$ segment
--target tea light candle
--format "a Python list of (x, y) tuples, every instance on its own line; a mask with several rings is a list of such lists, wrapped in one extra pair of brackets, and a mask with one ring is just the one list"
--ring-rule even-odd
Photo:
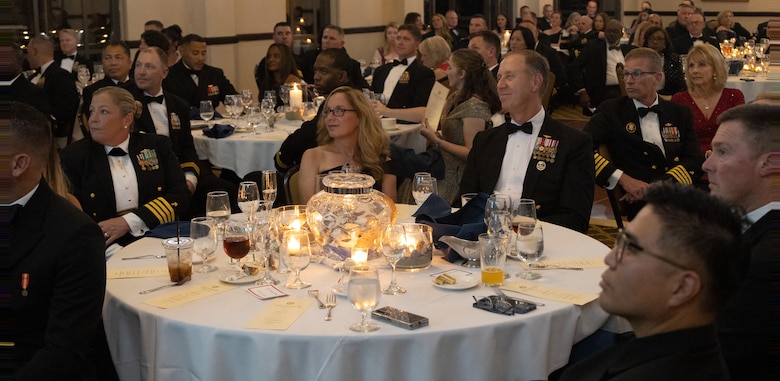
[(301, 252), (301, 248), (299, 239), (294, 236), (293, 236), (289, 238), (288, 245), (287, 249), (289, 254), (297, 254)]
[(506, 32), (505, 30), (503, 42), (504, 45), (508, 45), (511, 37), (511, 33), (508, 29)]
[(297, 108), (301, 108), (303, 104), (302, 97), (302, 91), (298, 86), (298, 84), (294, 83), (293, 88), (290, 92), (290, 105), (293, 109)]
[(303, 222), (299, 219), (295, 218), (289, 225), (289, 228), (290, 230), (299, 231), (302, 229)]
[(368, 252), (366, 248), (353, 248), (351, 257), (353, 261), (357, 264), (359, 264), (366, 263), (368, 259)]

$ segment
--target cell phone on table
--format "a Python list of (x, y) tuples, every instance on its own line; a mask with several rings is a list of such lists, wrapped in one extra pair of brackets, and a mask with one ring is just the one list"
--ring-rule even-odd
[(396, 326), (410, 330), (417, 329), (423, 327), (428, 326), (429, 322), (428, 318), (408, 312), (403, 310), (388, 306), (386, 306), (373, 311), (371, 315), (373, 319), (383, 321)]
[(484, 297), (478, 300), (475, 297), (475, 303), (473, 303), (473, 307), (490, 312), (507, 315), (524, 314), (534, 310), (537, 308), (537, 304), (523, 301), (509, 297), (503, 297), (495, 295)]

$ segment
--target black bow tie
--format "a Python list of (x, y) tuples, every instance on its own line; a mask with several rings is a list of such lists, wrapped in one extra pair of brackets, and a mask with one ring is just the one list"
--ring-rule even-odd
[(400, 60), (393, 60), (393, 66), (404, 65), (408, 65), (408, 61), (405, 57), (405, 59), (398, 61)]
[(700, 41), (704, 41), (704, 38), (702, 37), (692, 37), (692, 42)]
[(75, 53), (74, 55), (69, 55), (63, 57), (65, 58), (69, 58), (75, 61), (77, 55)]
[(638, 113), (641, 118), (645, 117), (649, 112), (653, 112), (659, 115), (663, 112), (662, 111), (660, 105), (654, 105), (654, 106), (647, 108), (649, 107), (640, 107), (637, 109)]
[(533, 130), (533, 126), (531, 122), (530, 121), (520, 125), (518, 125), (513, 123), (509, 123), (507, 129), (508, 127), (508, 132), (510, 135), (518, 131), (521, 131), (527, 134), (531, 134)]
[(127, 155), (127, 154), (122, 148), (116, 147), (114, 148), (113, 148), (109, 151), (108, 155), (112, 156), (121, 157)]
[(144, 96), (144, 98), (147, 103), (156, 102), (162, 104), (163, 102), (163, 95), (162, 95), (154, 97), (155, 96)]
[(616, 46), (609, 46), (608, 50), (620, 50), (620, 46), (618, 45), (614, 45)]
[(185, 68), (190, 75), (195, 75), (199, 77), (199, 75), (201, 71), (196, 71), (185, 67)]
[(7, 205), (8, 221), (12, 223), (15, 219), (20, 213), (23, 207), (21, 204), (13, 204), (8, 206)]

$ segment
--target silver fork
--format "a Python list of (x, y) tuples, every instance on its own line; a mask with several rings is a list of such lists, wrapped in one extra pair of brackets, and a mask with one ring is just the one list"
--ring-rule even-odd
[(144, 255), (133, 257), (126, 257), (121, 259), (124, 260), (141, 259), (146, 258), (155, 258), (160, 259), (165, 258), (165, 255), (156, 255), (150, 254), (148, 255)]
[(323, 320), (329, 321), (333, 320), (332, 319), (331, 313), (333, 308), (336, 306), (336, 295), (332, 293), (329, 293), (326, 297), (325, 305), (328, 309), (328, 313), (326, 318)]

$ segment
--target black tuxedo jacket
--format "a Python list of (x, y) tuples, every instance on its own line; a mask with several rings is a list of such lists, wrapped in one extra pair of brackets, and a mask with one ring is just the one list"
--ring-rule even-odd
[(605, 101), (584, 129), (593, 136), (593, 150), (598, 150), (599, 145), (605, 144), (610, 151), (611, 161), (596, 153), (596, 181), (599, 185), (606, 186), (611, 175), (616, 169), (620, 169), (632, 177), (647, 182), (671, 180), (690, 185), (697, 182), (703, 174), (701, 168), (703, 158), (695, 132), (691, 111), (685, 106), (659, 99), (659, 104), (662, 110), (659, 120), (660, 127), (675, 127), (679, 133), (679, 141), (664, 141), (665, 156), (658, 146), (644, 141), (637, 112), (632, 99), (624, 97)]
[[(311, 50), (303, 54), (300, 60), (301, 62), (299, 68), (305, 82), (309, 84), (314, 84), (314, 65), (318, 56), (322, 50), (320, 48), (315, 50)], [(370, 86), (363, 76), (360, 67), (360, 63), (354, 59), (350, 57), (349, 66), (347, 73), (350, 82), (354, 84), (359, 88), (370, 88)], [(346, 49), (342, 47), (341, 49), (346, 53)], [(258, 88), (260, 88), (260, 82), (258, 82)]]
[(82, 94), (82, 104), (81, 111), (83, 115), (89, 116), (89, 107), (91, 103), (91, 100), (95, 92), (101, 88), (111, 86), (118, 86), (110, 77), (104, 77), (104, 78), (90, 85), (83, 89)]
[[(197, 176), (201, 173), (198, 164), (199, 159), (194, 145), (189, 117), (189, 106), (183, 99), (170, 92), (164, 90), (163, 94), (167, 111), (168, 119), (169, 137), (171, 141), (173, 150), (178, 159), (181, 167), (184, 172), (190, 172)], [(141, 116), (135, 121), (135, 131), (150, 134), (156, 134), (156, 129), (143, 92), (134, 85), (124, 87), (143, 105)]]
[[(569, 64), (569, 74), (568, 78), (572, 89), (576, 91), (584, 87), (591, 99), (591, 107), (598, 107), (604, 99), (606, 86), (607, 54), (607, 46), (604, 40), (596, 39), (589, 42), (576, 59)], [(636, 47), (632, 45), (619, 45), (624, 56)]]
[[(538, 164), (539, 160), (532, 159), (528, 166), (523, 188), (523, 197), (535, 199), (537, 207), (537, 217), (542, 220), (557, 224), (583, 233), (587, 231), (592, 207), (594, 191), (594, 169), (591, 162), (592, 152), (591, 138), (586, 134), (568, 127), (554, 120), (547, 113), (539, 134), (559, 141), (557, 154), (553, 163), (546, 162), (544, 167)], [(460, 194), (471, 192), (493, 193), (500, 174), (508, 138), (507, 122), (503, 125), (480, 132), (475, 136), (462, 178), (460, 189)]]
[[(130, 133), (129, 154), (135, 170), (138, 183), (139, 207), (132, 211), (142, 219), (150, 229), (160, 224), (175, 221), (176, 216), (187, 210), (190, 198), (190, 194), (185, 182), (184, 176), (177, 159), (171, 148), (171, 141), (167, 137), (153, 134), (134, 133)], [(61, 159), (65, 173), (70, 181), (74, 194), (81, 204), (84, 211), (96, 221), (101, 221), (119, 216), (116, 206), (114, 189), (108, 159), (103, 145), (87, 138), (71, 144), (61, 151)], [(157, 168), (148, 165), (142, 168), (139, 156), (143, 152), (156, 154)], [(129, 233), (117, 242), (121, 244), (131, 243), (134, 239)]]
[(9, 85), (9, 89), (11, 100), (28, 104), (34, 107), (48, 118), (51, 119), (52, 110), (50, 102), (42, 88), (34, 85), (22, 75), (21, 75)]
[[(693, 40), (688, 33), (677, 37), (672, 40), (672, 44), (674, 49), (673, 51), (678, 54), (687, 55), (694, 43)], [(719, 43), (715, 37), (708, 35), (704, 34), (698, 39), (715, 47), (720, 51)]]
[(666, 30), (672, 40), (673, 40), (680, 36), (688, 36), (689, 33), (686, 27), (681, 25), (675, 19), (670, 25), (666, 27)]
[(780, 210), (771, 210), (752, 225), (743, 235), (743, 255), (747, 256), (748, 263), (744, 281), (735, 295), (719, 314), (716, 324), (723, 354), (733, 380), (743, 379), (748, 380), (770, 379), (769, 336), (772, 331), (770, 324), (770, 304), (777, 294), (772, 292), (771, 271), (773, 265), (778, 259), (777, 241), (778, 237), (777, 223), (780, 219)]
[(59, 67), (58, 62), (53, 62), (43, 73), (38, 83), (43, 89), (52, 107), (52, 116), (56, 119), (54, 125), (54, 137), (64, 137), (69, 136), (72, 131), (74, 124), (79, 101), (79, 95), (74, 81), (70, 74), (65, 70)]
[[(94, 368), (91, 363), (91, 344), (96, 334), (104, 334), (99, 331), (106, 279), (105, 258), (105, 242), (100, 229), (95, 222), (65, 199), (54, 193), (42, 179), (36, 191), (10, 224), (11, 232), (10, 251), (7, 259), (10, 266), (10, 282), (8, 286), (12, 321), (11, 328), (16, 380), (72, 380), (95, 379)], [(24, 297), (22, 285), (23, 274), (28, 274), (27, 293)]]
[[(426, 106), (435, 81), (435, 77), (432, 70), (422, 65), (419, 59), (415, 59), (402, 74), (400, 79), (387, 103), (387, 107), (392, 108), (406, 108)], [(392, 63), (388, 63), (377, 68), (373, 74), (372, 90), (377, 93), (382, 93), (384, 90), (384, 85), (390, 70), (394, 67)]]
[(199, 107), (200, 100), (210, 100), (216, 109), (220, 102), (224, 102), (225, 95), (233, 94), (237, 94), (236, 89), (225, 76), (223, 70), (209, 65), (204, 65), (203, 69), (198, 73), (199, 78), (198, 85), (193, 81), (189, 70), (184, 65), (183, 60), (181, 60), (169, 68), (169, 73), (163, 83), (163, 88), (184, 99), (190, 107)]
[(576, 58), (581, 52), (584, 48), (589, 42), (598, 40), (598, 33), (595, 29), (591, 29), (588, 33), (581, 33), (571, 37), (569, 42), (565, 42), (560, 44), (560, 49), (566, 49), (570, 51), (570, 57)]
[[(94, 72), (94, 64), (87, 54), (77, 52), (75, 60), (71, 70), (69, 71), (74, 81), (78, 81), (78, 71), (77, 69), (79, 65), (85, 65), (91, 74), (95, 73)], [(55, 59), (55, 63), (58, 67), (61, 66), (61, 63), (64, 56), (62, 52), (58, 51)]]

